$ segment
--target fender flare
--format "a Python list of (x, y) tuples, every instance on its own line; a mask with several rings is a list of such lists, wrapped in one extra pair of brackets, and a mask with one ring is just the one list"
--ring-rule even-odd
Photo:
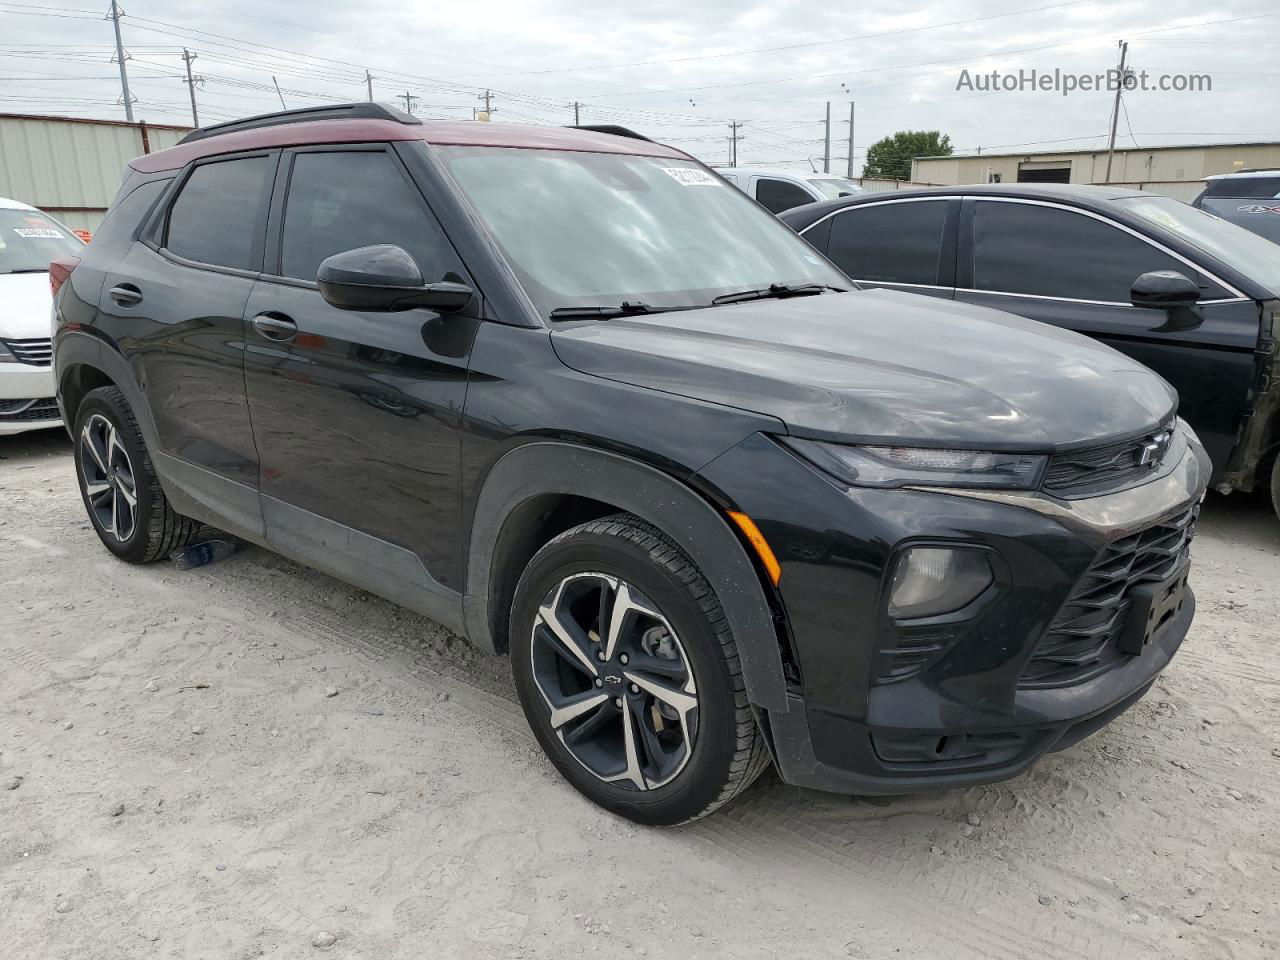
[(84, 366), (95, 370), (108, 377), (125, 396), (141, 429), (148, 448), (152, 450), (159, 449), (157, 431), (150, 407), (137, 383), (136, 374), (124, 356), (101, 338), (84, 330), (76, 331), (63, 331), (58, 334), (55, 353), (57, 398), (64, 417), (64, 423), (69, 433), (74, 429), (75, 411), (65, 409), (64, 390), (69, 375), (75, 367)]
[(463, 614), (469, 640), (484, 650), (496, 651), (496, 612), (491, 601), (495, 560), (503, 532), (522, 504), (549, 494), (587, 497), (609, 503), (659, 527), (688, 554), (716, 592), (737, 644), (749, 700), (762, 709), (786, 712), (788, 705), (778, 634), (756, 570), (738, 538), (715, 509), (689, 487), (656, 468), (612, 453), (558, 441), (533, 441), (509, 451), (496, 462), (485, 479), (473, 511)]

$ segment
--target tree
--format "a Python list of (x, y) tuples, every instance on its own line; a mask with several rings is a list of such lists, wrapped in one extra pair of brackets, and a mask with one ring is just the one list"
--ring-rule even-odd
[(901, 131), (878, 141), (867, 149), (862, 176), (904, 180), (910, 180), (912, 171), (912, 159), (928, 156), (947, 156), (953, 153), (950, 137), (935, 131)]

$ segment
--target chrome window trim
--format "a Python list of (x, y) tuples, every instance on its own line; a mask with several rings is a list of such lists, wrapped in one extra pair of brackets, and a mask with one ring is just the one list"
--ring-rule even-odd
[(948, 286), (932, 284), (922, 284), (892, 281), (886, 281), (869, 279), (854, 277), (855, 283), (864, 284), (872, 284), (883, 286), (901, 287), (915, 289), (926, 289), (952, 292), (955, 288)]
[[(1235, 287), (1193, 261), (1145, 235), (1125, 225), (1089, 210), (1055, 202), (1027, 198), (974, 196), (975, 203), (1009, 203), (1052, 208), (1091, 218), (1128, 234), (1171, 257), (1210, 279), (1229, 292), (1234, 294), (1234, 298), (1201, 302), (1205, 304), (1251, 300)], [(1117, 301), (1075, 300), (1071, 298), (1063, 298), (1032, 294), (1006, 293), (999, 291), (979, 290), (975, 292), (996, 293), (1000, 295), (1031, 296), (1042, 299), (1065, 300), (1072, 302), (1113, 304)]]
[(942, 200), (958, 200), (964, 198), (959, 195), (949, 195), (943, 195), (922, 197), (890, 198), (849, 205), (828, 213), (799, 232), (800, 237), (820, 224), (841, 214), (866, 207), (893, 204), (920, 202), (932, 202)]
[[(1072, 303), (1121, 307), (1133, 309), (1150, 309), (1136, 307), (1134, 304), (1120, 301), (1105, 301), (1000, 291), (986, 290), (971, 288), (956, 288), (956, 293), (977, 294)], [(1250, 298), (1241, 296), (1233, 298), (1224, 298), (1213, 300), (1198, 301), (1197, 305), (1212, 305), (1242, 302), (1250, 302)]]
[[(1026, 198), (947, 194), (901, 198), (890, 198), (845, 206), (826, 215), (799, 231), (801, 236), (820, 224), (841, 214), (865, 207), (889, 204), (970, 199), (980, 202), (999, 202), (1051, 207), (1092, 218), (1135, 237), (1207, 277), (1235, 296), (1199, 302), (1203, 305), (1243, 302), (1252, 300), (1233, 285), (1184, 256), (1133, 229), (1092, 211), (1055, 202)], [(1119, 301), (1104, 301), (1025, 293), (967, 288), (956, 288), (957, 293), (987, 293), (998, 296), (1017, 296), (1045, 300), (1101, 305), (1115, 305), (1133, 307), (1131, 303)]]

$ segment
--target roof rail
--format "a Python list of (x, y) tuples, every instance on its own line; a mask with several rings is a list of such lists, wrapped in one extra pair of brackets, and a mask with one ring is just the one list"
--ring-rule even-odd
[(293, 123), (334, 119), (384, 119), (406, 124), (417, 125), (423, 123), (419, 118), (384, 104), (368, 102), (356, 102), (290, 110), (255, 116), (199, 128), (186, 135), (178, 143), (184, 144), (224, 134)]
[(607, 125), (569, 125), (569, 128), (629, 138), (649, 142), (656, 142), (652, 139), (623, 126), (605, 124)]

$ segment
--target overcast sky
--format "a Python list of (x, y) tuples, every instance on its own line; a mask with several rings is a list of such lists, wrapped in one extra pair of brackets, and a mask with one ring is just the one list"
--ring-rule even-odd
[[(1280, 69), (1273, 56), (1280, 29), (1280, 7), (1236, 0), (1207, 4), (1190, 0), (963, 0), (899, 4), (884, 12), (859, 11), (847, 4), (649, 0), (623, 3), (384, 0), (322, 4), (303, 0), (128, 0), (121, 20), (137, 117), (158, 123), (190, 123), (181, 47), (198, 54), (193, 70), (206, 78), (196, 94), (204, 123), (279, 109), (273, 74), (289, 107), (364, 98), (364, 68), (372, 72), (376, 100), (409, 93), (423, 117), (470, 117), (485, 87), (493, 90), (494, 121), (570, 123), (578, 100), (583, 123), (621, 123), (721, 164), (728, 158), (729, 121), (741, 121), (740, 164), (804, 164), (821, 156), (825, 103), (832, 101), (832, 169), (844, 170), (850, 100), (856, 101), (855, 161), (875, 139), (901, 129), (936, 129), (950, 136), (957, 152), (1093, 148), (1105, 142), (1112, 97), (1110, 93), (978, 92), (957, 89), (959, 74), (1030, 69), (1096, 74), (1116, 65), (1118, 40), (1130, 40), (1129, 65), (1152, 74), (1211, 74), (1211, 93), (1129, 93), (1117, 143), (1142, 145), (1280, 139)], [(106, 3), (0, 2), (0, 111), (123, 119)]]

